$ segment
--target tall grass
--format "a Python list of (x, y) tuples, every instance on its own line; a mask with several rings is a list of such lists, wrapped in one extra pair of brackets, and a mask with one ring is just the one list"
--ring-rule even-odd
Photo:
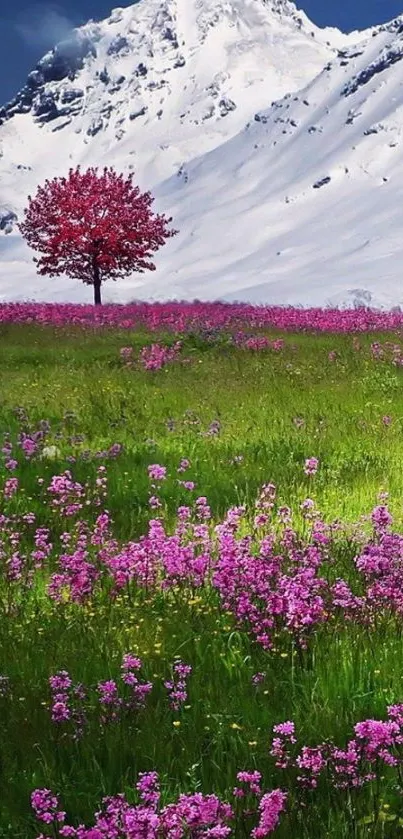
[[(293, 718), (304, 742), (314, 744), (329, 737), (344, 745), (358, 719), (384, 716), (386, 706), (403, 698), (403, 651), (400, 626), (393, 619), (372, 631), (347, 624), (341, 629), (317, 631), (308, 652), (299, 656), (292, 642), (265, 653), (219, 607), (215, 591), (204, 591), (198, 596), (176, 590), (155, 595), (139, 591), (111, 599), (107, 591), (87, 605), (55, 605), (46, 598), (44, 578), (15, 610), (3, 608), (0, 624), (0, 673), (10, 677), (11, 696), (0, 698), (0, 837), (29, 839), (40, 832), (30, 811), (29, 797), (33, 787), (49, 787), (61, 794), (63, 806), (74, 823), (89, 823), (103, 795), (131, 791), (139, 771), (159, 770), (166, 802), (181, 791), (204, 791), (230, 797), (238, 769), (260, 769), (267, 789), (286, 784), (283, 771), (276, 769), (269, 755), (270, 731), (275, 723)], [(17, 438), (22, 426), (15, 409), (23, 406), (33, 427), (44, 418), (51, 424), (50, 442), (57, 447), (56, 457), (20, 461), (17, 472), (21, 486), (17, 511), (34, 510), (38, 523), (58, 529), (38, 492), (38, 476), (48, 484), (52, 476), (70, 468), (77, 481), (93, 480), (102, 457), (93, 457), (118, 442), (123, 448), (119, 456), (108, 461), (108, 507), (117, 539), (135, 539), (145, 532), (150, 515), (147, 465), (161, 462), (174, 477), (182, 457), (192, 461), (187, 476), (198, 485), (190, 494), (173, 479), (161, 491), (166, 521), (173, 523), (177, 506), (198, 495), (207, 496), (217, 522), (233, 504), (253, 507), (260, 485), (271, 480), (278, 486), (279, 501), (297, 510), (304, 497), (313, 496), (325, 519), (355, 522), (370, 512), (380, 491), (388, 492), (396, 527), (402, 526), (403, 370), (373, 358), (369, 345), (388, 336), (362, 336), (357, 351), (350, 336), (287, 334), (283, 351), (249, 352), (226, 344), (211, 345), (191, 335), (183, 339), (182, 357), (187, 360), (153, 373), (121, 364), (119, 348), (133, 345), (135, 356), (151, 339), (146, 333), (2, 326), (0, 333), (0, 431)], [(139, 654), (154, 688), (148, 705), (131, 721), (104, 729), (94, 722), (78, 743), (62, 735), (50, 719), (48, 677), (65, 668), (74, 680), (94, 689), (98, 681), (117, 677), (123, 652)], [(370, 790), (356, 791), (354, 801), (327, 786), (306, 795), (302, 804), (292, 793), (287, 815), (278, 829), (278, 836), (306, 839), (401, 835), (401, 797), (385, 775), (382, 791), (383, 814), (375, 824)], [(188, 703), (178, 714), (169, 710), (163, 684), (175, 655), (192, 664)], [(315, 482), (304, 475), (303, 464), (312, 455), (321, 461)], [(263, 684), (253, 687), (252, 674), (265, 672)], [(343, 549), (348, 557), (352, 547), (346, 542)]]

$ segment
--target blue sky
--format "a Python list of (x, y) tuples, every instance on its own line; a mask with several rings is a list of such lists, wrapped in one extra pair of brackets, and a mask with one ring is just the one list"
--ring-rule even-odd
[[(101, 19), (109, 15), (111, 8), (126, 4), (120, 0), (62, 0), (58, 3), (46, 2), (29, 3), (25, 0), (12, 0), (1, 5), (4, 11), (0, 11), (1, 65), (0, 86), (0, 104), (6, 103), (24, 83), (27, 74), (43, 54), (56, 42), (64, 37), (72, 26), (80, 25), (90, 18)], [(403, 0), (298, 0), (297, 5), (305, 10), (309, 17), (320, 26), (329, 25), (337, 26), (345, 31), (365, 27), (388, 20), (403, 12)]]

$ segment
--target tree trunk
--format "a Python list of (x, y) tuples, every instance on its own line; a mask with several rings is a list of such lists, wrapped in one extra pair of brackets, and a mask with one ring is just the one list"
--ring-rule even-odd
[(101, 283), (99, 267), (97, 261), (96, 257), (93, 257), (93, 275), (94, 297), (94, 305), (101, 305)]
[(97, 305), (101, 305), (101, 285), (100, 281), (96, 282), (94, 280), (94, 304)]

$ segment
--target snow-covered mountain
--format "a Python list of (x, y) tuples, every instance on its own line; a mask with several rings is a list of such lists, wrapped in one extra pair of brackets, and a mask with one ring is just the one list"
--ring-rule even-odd
[(137, 298), (196, 298), (303, 304), (352, 304), (395, 305), (403, 302), (399, 265), (403, 252), (401, 228), (403, 173), (401, 150), (403, 127), (403, 17), (365, 32), (346, 35), (334, 29), (319, 29), (289, 0), (144, 0), (113, 12), (107, 20), (79, 28), (40, 61), (15, 99), (0, 109), (0, 299), (88, 300), (88, 289), (75, 280), (37, 277), (31, 255), (14, 227), (28, 196), (43, 179), (64, 173), (71, 165), (112, 165), (124, 171), (134, 170), (141, 188), (151, 188), (157, 197), (156, 208), (172, 214), (180, 233), (157, 254), (157, 271), (104, 286), (104, 299), (122, 301)]

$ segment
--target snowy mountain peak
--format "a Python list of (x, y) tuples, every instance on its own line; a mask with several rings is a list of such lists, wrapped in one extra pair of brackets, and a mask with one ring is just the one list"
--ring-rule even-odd
[[(194, 69), (201, 76), (201, 62), (205, 63), (204, 76), (228, 73), (228, 64), (250, 65), (250, 74), (259, 70), (253, 59), (262, 59), (261, 73), (271, 64), (275, 72), (280, 50), (298, 49), (297, 34), (299, 30), (300, 47), (309, 38), (318, 37), (319, 44), (307, 45), (304, 66), (291, 72), (292, 61), (283, 56), (281, 61), (285, 84), (293, 87), (308, 78), (324, 62), (326, 49), (321, 48), (322, 34), (290, 0), (162, 0), (143, 0), (135, 5), (114, 10), (108, 19), (100, 23), (93, 22), (73, 31), (70, 38), (60, 43), (43, 57), (28, 76), (26, 84), (13, 100), (0, 110), (0, 124), (18, 114), (30, 113), (40, 124), (75, 115), (85, 109), (86, 100), (94, 87), (99, 101), (113, 94), (139, 92), (140, 87), (156, 90), (172, 86), (166, 75), (180, 69), (181, 85), (186, 74), (198, 84)], [(279, 92), (280, 82), (279, 78), (275, 90)], [(187, 64), (189, 71), (182, 71)], [(142, 59), (135, 63), (136, 56)], [(117, 103), (111, 100), (112, 108)]]
[[(0, 112), (0, 141), (3, 151), (2, 169), (14, 176), (15, 170), (39, 172), (51, 162), (55, 172), (66, 166), (66, 147), (73, 164), (89, 159), (101, 162), (124, 158), (129, 165), (129, 155), (137, 151), (140, 132), (143, 154), (150, 154), (150, 164), (145, 175), (153, 182), (172, 173), (186, 160), (235, 134), (255, 110), (289, 90), (295, 90), (312, 78), (335, 51), (322, 32), (304, 19), (289, 0), (142, 0), (134, 5), (114, 10), (106, 21), (84, 25), (43, 57), (29, 75), (25, 87)], [(162, 152), (155, 168), (155, 144)], [(3, 188), (7, 194), (7, 176)]]

